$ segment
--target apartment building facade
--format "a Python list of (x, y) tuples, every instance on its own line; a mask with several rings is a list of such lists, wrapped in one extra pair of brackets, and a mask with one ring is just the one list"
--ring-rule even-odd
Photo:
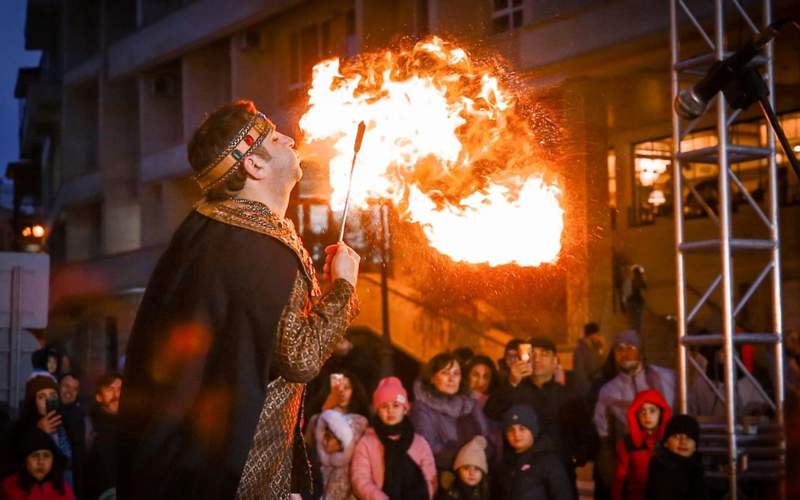
[[(613, 2), (514, 0), (235, 0), (28, 0), (26, 45), (44, 51), (38, 74), (20, 93), (27, 105), (22, 152), (42, 172), (43, 210), (50, 225), (49, 249), (54, 261), (51, 285), (51, 320), (44, 337), (63, 346), (87, 373), (118, 366), (147, 279), (171, 235), (199, 197), (186, 160), (186, 144), (205, 114), (233, 99), (250, 98), (283, 129), (295, 133), (312, 65), (327, 56), (346, 57), (387, 46), (403, 38), (435, 34), (502, 55), (517, 71), (532, 95), (547, 101), (559, 117), (568, 151), (562, 160), (567, 234), (560, 266), (559, 307), (552, 310), (530, 309), (543, 317), (533, 333), (554, 337), (563, 346), (573, 345), (586, 321), (602, 321), (606, 332), (625, 326), (627, 319), (619, 307), (626, 266), (637, 264), (645, 268), (648, 278), (646, 317), (650, 329), (670, 334), (669, 316), (674, 310), (674, 253), (671, 204), (668, 4), (623, 0)], [(396, 251), (389, 304), (393, 340), (401, 349), (422, 360), (444, 347), (462, 343), (498, 355), (509, 335), (497, 321), (446, 317), (414, 298), (418, 295), (401, 271), (411, 265)], [(784, 165), (781, 186), (786, 311), (800, 310), (800, 233), (796, 230), (800, 214), (798, 181)], [(800, 37), (789, 34), (776, 44), (777, 106), (793, 145), (800, 143)], [(318, 249), (331, 234), (332, 214), (317, 201), (297, 196), (289, 210), (308, 243)], [(359, 325), (381, 332), (379, 278), (368, 272), (360, 284), (363, 306)], [(710, 257), (687, 269), (691, 284), (702, 290), (718, 267)], [(743, 140), (763, 141), (765, 132), (754, 111), (740, 117)], [(754, 329), (768, 321), (761, 297), (746, 312), (746, 321)], [(764, 189), (758, 164), (748, 165), (742, 179), (754, 194)], [(688, 234), (713, 231), (711, 221), (699, 215), (686, 226)], [(309, 223), (312, 212), (328, 220), (324, 234), (314, 234)], [(776, 15), (791, 9), (791, 1), (776, 1)], [(754, 278), (745, 269), (736, 285), (743, 288)], [(699, 164), (689, 174), (698, 178), (712, 174)], [(800, 318), (788, 315), (787, 327), (800, 328)], [(654, 164), (658, 174), (652, 179), (640, 174)], [(709, 140), (702, 130), (689, 139)], [(743, 209), (737, 218), (755, 217)]]

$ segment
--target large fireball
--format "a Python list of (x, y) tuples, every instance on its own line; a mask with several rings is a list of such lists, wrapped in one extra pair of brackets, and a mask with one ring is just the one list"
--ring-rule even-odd
[(546, 167), (537, 153), (542, 139), (531, 124), (535, 122), (501, 82), (496, 63), (471, 60), (466, 51), (434, 37), (405, 50), (365, 54), (343, 65), (338, 59), (325, 60), (314, 67), (307, 109), (299, 122), (304, 134), (301, 154), (329, 164), (333, 208), (340, 211), (344, 205), (357, 125), (362, 120), (368, 125), (353, 179), (351, 203), (364, 209), (375, 200), (390, 200), (404, 220), (420, 224), (432, 247), (458, 261), (496, 265), (512, 263), (528, 267), (557, 261), (560, 252), (563, 220), (559, 189), (545, 178)]

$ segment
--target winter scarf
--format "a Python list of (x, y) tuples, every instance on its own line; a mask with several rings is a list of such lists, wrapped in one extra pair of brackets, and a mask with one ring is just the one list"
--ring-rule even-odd
[(417, 380), (415, 383), (414, 391), (417, 401), (423, 403), (439, 413), (455, 418), (471, 415), (475, 407), (478, 403), (475, 399), (467, 395), (460, 394), (452, 395), (445, 394), (432, 387), (428, 387)]
[[(405, 418), (399, 424), (391, 425), (384, 424), (381, 420), (376, 418), (374, 424), (375, 431), (384, 448), (384, 467), (387, 472), (382, 489), (391, 499), (418, 500), (428, 500), (429, 496), (426, 481), (419, 467), (408, 454), (408, 450), (412, 443), (415, 435), (413, 426), (409, 419)], [(399, 439), (390, 439), (389, 436), (399, 436)]]

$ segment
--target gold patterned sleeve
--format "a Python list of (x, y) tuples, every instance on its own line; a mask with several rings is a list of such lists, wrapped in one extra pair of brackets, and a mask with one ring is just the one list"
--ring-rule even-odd
[(309, 300), (308, 289), (305, 279), (298, 272), (287, 304), (278, 323), (274, 353), (274, 361), (278, 374), (289, 382), (306, 383), (315, 377), (332, 352), (334, 345), (341, 339), (352, 320), (358, 313), (358, 303), (355, 289), (348, 281), (341, 279), (335, 280), (330, 290), (312, 304)]

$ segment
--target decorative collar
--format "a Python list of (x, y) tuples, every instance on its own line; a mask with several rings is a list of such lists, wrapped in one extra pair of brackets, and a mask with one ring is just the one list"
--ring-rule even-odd
[(230, 198), (222, 201), (202, 201), (194, 207), (197, 212), (207, 217), (220, 222), (266, 235), (277, 240), (293, 251), (301, 263), (312, 297), (317, 297), (321, 295), (313, 262), (296, 231), (291, 220), (279, 217), (275, 214), (265, 205), (257, 201), (240, 198)]

